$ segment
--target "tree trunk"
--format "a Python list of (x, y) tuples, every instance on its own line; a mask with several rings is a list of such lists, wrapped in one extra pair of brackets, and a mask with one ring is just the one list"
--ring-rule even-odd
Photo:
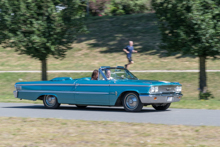
[(47, 79), (47, 59), (43, 59), (42, 61), (41, 59), (42, 67), (42, 81), (46, 81)]
[(199, 79), (199, 89), (200, 91), (199, 98), (202, 99), (202, 96), (201, 95), (207, 92), (207, 88), (206, 79), (207, 81), (206, 74), (206, 57), (199, 57), (200, 62), (200, 66)]

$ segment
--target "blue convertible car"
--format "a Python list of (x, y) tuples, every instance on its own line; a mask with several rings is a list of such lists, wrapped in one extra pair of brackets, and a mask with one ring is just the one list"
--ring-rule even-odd
[[(84, 108), (89, 105), (110, 106), (123, 106), (126, 111), (134, 112), (141, 111), (143, 106), (151, 105), (157, 110), (164, 110), (168, 109), (171, 103), (180, 101), (182, 94), (181, 92), (182, 86), (177, 82), (156, 81), (150, 80), (140, 80), (136, 77), (133, 74), (123, 67), (114, 67), (104, 66), (99, 68), (99, 73), (98, 80), (93, 80), (89, 77), (74, 79), (70, 77), (58, 77), (48, 81), (19, 82), (15, 84), (15, 88), (14, 95), (17, 98), (31, 100), (43, 100), (44, 106), (47, 108), (58, 108), (62, 104), (68, 104), (75, 105), (80, 108)], [(106, 70), (110, 71), (110, 78), (106, 78)]]

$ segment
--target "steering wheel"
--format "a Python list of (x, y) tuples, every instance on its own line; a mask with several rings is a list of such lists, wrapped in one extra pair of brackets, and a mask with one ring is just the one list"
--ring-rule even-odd
[(124, 77), (124, 75), (119, 76), (120, 79), (126, 79), (128, 78)]

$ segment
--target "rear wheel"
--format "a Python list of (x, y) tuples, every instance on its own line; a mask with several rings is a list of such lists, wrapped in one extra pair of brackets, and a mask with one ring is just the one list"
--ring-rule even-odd
[(43, 101), (45, 107), (50, 109), (54, 109), (59, 108), (60, 104), (58, 102), (56, 96), (52, 95), (45, 95)]
[(79, 108), (86, 108), (88, 106), (86, 105), (76, 105), (78, 109)]
[(157, 110), (166, 110), (170, 107), (171, 103), (166, 103), (168, 104), (153, 104), (152, 107)]
[(142, 110), (143, 106), (143, 105), (140, 100), (138, 95), (135, 93), (131, 92), (126, 94), (125, 95), (122, 102), (123, 105), (125, 110), (129, 112), (137, 112)]

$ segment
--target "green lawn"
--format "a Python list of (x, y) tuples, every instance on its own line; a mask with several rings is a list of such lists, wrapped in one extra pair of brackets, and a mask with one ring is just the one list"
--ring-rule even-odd
[[(135, 73), (136, 76), (140, 79), (145, 79), (158, 80), (169, 81), (180, 82), (183, 86), (183, 90), (182, 92), (184, 95), (181, 101), (176, 103), (172, 103), (171, 107), (176, 108), (182, 108), (215, 109), (220, 109), (220, 88), (219, 90), (220, 84), (215, 81), (220, 81), (220, 72), (215, 72), (217, 73), (208, 73), (208, 83), (209, 89), (213, 94), (215, 97), (214, 99), (206, 101), (202, 100), (198, 100), (198, 73)], [(20, 100), (13, 97), (14, 83), (19, 81), (19, 79), (23, 81), (37, 81), (41, 78), (39, 73), (1, 73), (0, 76), (0, 102), (12, 102), (39, 103), (43, 103), (40, 101), (36, 101), (36, 102), (24, 100), (20, 101)], [(49, 75), (49, 79), (60, 76), (69, 76), (73, 78), (78, 78), (83, 77), (90, 76), (90, 73), (50, 73)]]
[[(115, 66), (118, 65), (123, 65), (127, 63), (126, 55), (122, 50), (128, 43), (129, 40), (133, 40), (135, 48), (139, 52), (133, 55), (133, 59), (136, 63), (131, 66), (131, 70), (168, 69), (198, 69), (198, 58), (187, 56), (182, 57), (176, 53), (174, 56), (168, 57), (165, 56), (165, 51), (159, 49), (158, 45), (160, 42), (160, 34), (158, 29), (157, 20), (154, 13), (149, 13), (147, 14), (142, 14), (118, 16), (89, 17), (86, 21), (90, 33), (80, 36), (79, 37), (72, 46), (74, 48), (67, 52), (66, 58), (62, 60), (58, 60), (51, 57), (48, 60), (48, 70), (92, 70), (103, 65)], [(12, 49), (2, 49), (0, 46), (0, 52), (1, 56), (0, 61), (0, 70), (40, 70), (41, 66), (39, 61), (35, 59), (31, 59), (29, 56), (23, 55), (19, 55)], [(207, 69), (219, 69), (220, 60), (215, 60), (207, 59)]]

